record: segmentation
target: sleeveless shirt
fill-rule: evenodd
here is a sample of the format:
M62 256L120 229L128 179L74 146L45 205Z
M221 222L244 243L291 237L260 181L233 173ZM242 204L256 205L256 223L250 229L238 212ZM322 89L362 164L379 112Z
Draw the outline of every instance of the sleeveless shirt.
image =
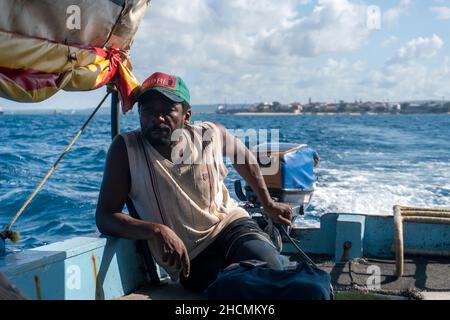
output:
M223 228L235 220L244 217L249 217L248 213L231 197L224 183L225 178L228 172L225 165L222 152L222 139L220 131L214 123L204 122L200 125L192 127L194 132L194 141L187 130L183 130L181 135L185 144L179 143L172 149L181 151L183 161L173 162L165 158L149 143L140 130L122 134L127 148L131 181L131 187L129 195L139 216L142 220L166 225L174 231L184 243L186 247L191 261L210 244L211 244ZM148 241L149 247L156 262L165 269L174 280L178 279L181 269L176 269L165 264L162 259L162 244L154 241Z

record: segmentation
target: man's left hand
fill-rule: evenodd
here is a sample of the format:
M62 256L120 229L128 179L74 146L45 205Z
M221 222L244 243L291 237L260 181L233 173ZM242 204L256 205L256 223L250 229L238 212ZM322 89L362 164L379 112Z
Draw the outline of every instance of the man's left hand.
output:
M278 223L290 226L292 225L291 219L292 220L293 213L292 209L288 204L276 202L272 202L264 207L264 211L269 218L276 223Z

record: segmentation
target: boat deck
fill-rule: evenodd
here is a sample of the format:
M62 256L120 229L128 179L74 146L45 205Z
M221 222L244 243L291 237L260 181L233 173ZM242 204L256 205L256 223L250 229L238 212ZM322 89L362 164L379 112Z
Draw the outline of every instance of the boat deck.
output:
M405 260L404 276L400 278L395 277L395 260L375 259L358 259L345 263L321 263L321 267L331 274L333 285L337 291L350 291L355 290L367 292L368 283L374 285L374 275L379 269L379 289L375 288L369 292L372 292L388 295L401 296L413 299L441 299L450 300L450 258L407 257Z
M383 259L357 259L344 263L327 262L325 257L312 257L324 270L331 274L333 286L337 292L356 291L362 293L378 294L395 299L413 299L450 300L450 258L411 257L407 256L405 260L404 276L398 279L394 276L395 270L395 261ZM170 281L157 285L150 285L142 287L131 294L121 297L120 300L199 300L205 298L201 295L192 293L184 289L179 283ZM379 269L379 288L367 289L367 284L376 284L374 275ZM297 259L293 255L292 260Z

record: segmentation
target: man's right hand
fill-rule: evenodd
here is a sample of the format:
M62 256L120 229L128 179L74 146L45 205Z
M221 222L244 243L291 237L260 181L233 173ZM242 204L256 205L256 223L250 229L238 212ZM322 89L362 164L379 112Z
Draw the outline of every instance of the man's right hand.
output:
M183 275L188 278L190 271L190 262L187 250L183 242L175 233L175 232L168 227L164 225L158 225L155 230L154 229L156 237L159 237L162 242L163 246L163 262L167 263L170 266L178 268L183 267Z

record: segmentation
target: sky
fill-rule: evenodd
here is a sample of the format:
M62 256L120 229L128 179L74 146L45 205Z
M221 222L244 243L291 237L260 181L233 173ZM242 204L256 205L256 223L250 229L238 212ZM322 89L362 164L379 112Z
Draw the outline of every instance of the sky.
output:
M181 76L190 88L192 104L251 103L262 101L298 102L307 103L310 97L313 101L396 101L450 98L450 0L368 0L170 0L152 0L132 46L131 59L136 77L141 81L157 70ZM94 107L104 93L104 88L90 92L76 93L61 92L44 102L32 105L47 108L79 108ZM1 99L0 104L6 108L18 105Z

